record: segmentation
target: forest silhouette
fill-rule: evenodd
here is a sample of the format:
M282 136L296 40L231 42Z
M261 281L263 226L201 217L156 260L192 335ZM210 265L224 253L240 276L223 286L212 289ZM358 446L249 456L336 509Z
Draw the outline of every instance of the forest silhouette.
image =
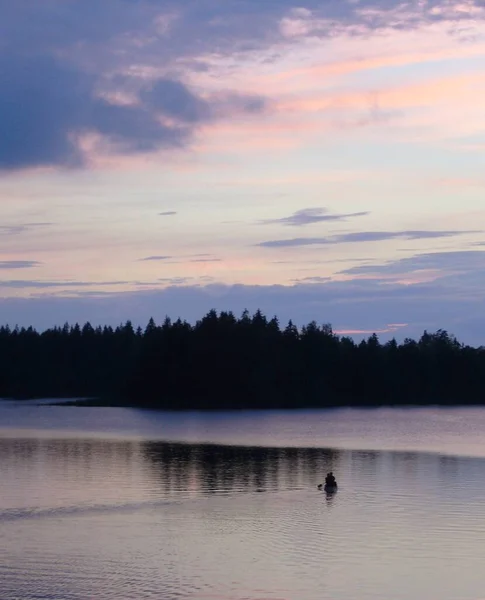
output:
M328 323L320 326L314 321L299 329L291 321L283 328L276 318L268 319L258 310L252 316L246 311L238 318L232 313L211 311L195 324L167 318L158 326L152 318L145 329L135 329L130 321L116 328L68 325L39 332L31 328L0 327L0 396L6 398L96 398L98 403L174 410L311 408L322 407L436 404L452 405L481 404L485 399L485 347L475 348L461 344L455 337L442 330L432 333L424 332L419 340L405 339L400 345L394 339L383 345L375 334L358 343L348 337L336 335Z

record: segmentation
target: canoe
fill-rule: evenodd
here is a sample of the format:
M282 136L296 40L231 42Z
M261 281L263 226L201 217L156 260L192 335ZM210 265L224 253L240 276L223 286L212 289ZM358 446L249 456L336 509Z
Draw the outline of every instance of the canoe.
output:
M327 484L324 487L324 491L327 493L335 493L337 490L337 484L333 485Z

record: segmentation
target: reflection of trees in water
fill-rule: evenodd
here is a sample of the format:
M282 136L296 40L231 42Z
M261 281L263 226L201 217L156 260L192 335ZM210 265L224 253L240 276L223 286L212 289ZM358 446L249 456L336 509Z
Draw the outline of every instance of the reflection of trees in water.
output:
M126 441L94 440L78 439L74 438L66 439L40 439L36 438L14 439L0 439L0 471L4 466L14 470L20 469L44 473L51 468L58 474L63 472L68 473L75 469L77 474L81 476L88 476L94 470L107 472L116 471L122 471L127 473L132 470L137 459L139 442Z
M460 464L460 460L455 456L448 456L444 455L440 456L439 465L440 472L445 475L451 475L456 476L458 472Z
M384 457L382 452L371 450L360 450L358 451L350 451L350 471L353 476L358 476L363 474L367 477L375 477L379 469L381 468Z
M152 466L166 492L174 492L183 490L204 491L211 493L234 490L249 491L263 491L279 488L293 489L301 486L316 485L328 470L336 470L341 455L340 451L317 449L245 447L204 445L175 444L151 442L142 444L142 453Z
M414 452L406 451L401 451L391 454L391 459L393 471L398 471L401 477L405 477L408 481L415 480L418 476L419 471L423 469L423 460L426 460L426 455L421 455ZM435 463L436 459L432 462Z
M409 481L416 479L417 474L424 469L428 471L428 464L431 460L433 470L436 466L439 457L424 453L405 451L378 451L360 450L350 452L350 467L352 475L357 481L362 481L369 480L374 482L380 478L384 478L391 479L395 477Z
M439 481L444 485L459 479L468 482L482 480L485 467L484 459L447 456L420 453L359 450L339 450L308 448L268 448L175 443L66 438L62 439L8 439L0 439L0 485L8 486L11 478L13 483L19 471L23 471L27 479L34 481L64 480L91 487L95 491L108 484L108 480L119 486L126 482L126 489L156 491L163 494L194 493L222 493L232 491L267 491L279 489L312 488L323 481L326 472L334 470L341 488L375 490L383 481L404 480L417 489L430 487Z
M56 478L76 476L77 481L92 481L93 475L129 479L141 471L148 472L156 487L161 487L166 492L192 491L221 492L233 490L262 491L281 487L289 489L319 484L328 470L336 470L342 453L333 450L284 448L241 447L195 444L187 444L89 439L50 439L26 438L22 439L0 439L0 470L4 475L6 470L27 472L32 478L51 476Z

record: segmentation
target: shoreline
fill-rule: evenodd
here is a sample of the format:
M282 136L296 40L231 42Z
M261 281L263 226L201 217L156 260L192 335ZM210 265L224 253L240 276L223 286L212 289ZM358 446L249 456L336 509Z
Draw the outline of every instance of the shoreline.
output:
M100 398L77 398L53 399L32 398L28 399L4 399L11 401L21 403L25 402L31 405L44 406L82 407L99 408L121 408L147 410L158 412L169 412L178 413L201 412L207 413L216 412L276 412L283 411L288 412L305 410L306 411L335 410L342 409L357 410L402 409L402 410L440 408L452 409L467 408L485 408L485 401L479 402L474 401L453 403L449 402L409 403L390 403L386 402L369 404L357 402L349 403L331 403L319 406L311 405L271 407L266 406L256 407L252 406L218 407L211 407L203 408L195 406L186 406L177 408L172 405L168 407L158 406L151 406L147 404L133 403L120 400L112 400Z

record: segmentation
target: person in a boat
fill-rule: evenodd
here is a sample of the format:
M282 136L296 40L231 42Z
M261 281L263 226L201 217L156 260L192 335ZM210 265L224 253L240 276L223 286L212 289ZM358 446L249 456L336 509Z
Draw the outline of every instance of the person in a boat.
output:
M335 486L337 485L335 477L333 474L333 472L329 472L326 476L325 481L325 485L328 486Z

